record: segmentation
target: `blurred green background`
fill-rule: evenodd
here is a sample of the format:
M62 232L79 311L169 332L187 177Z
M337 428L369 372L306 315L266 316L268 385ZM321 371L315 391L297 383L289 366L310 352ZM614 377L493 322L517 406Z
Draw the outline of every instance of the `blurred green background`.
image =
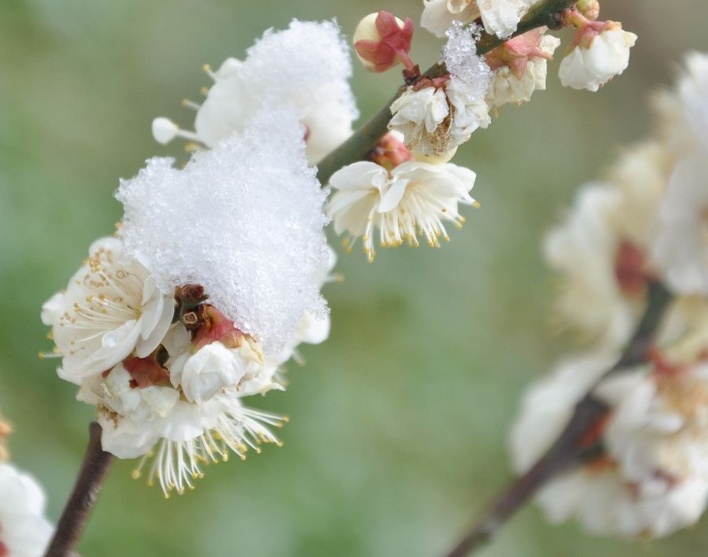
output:
M473 195L483 204L443 248L382 250L371 265L359 250L340 257L338 268L347 281L326 287L334 321L331 339L320 347L305 347L306 367L290 366L290 390L256 400L257 405L290 415L291 421L282 432L285 448L266 447L262 455L210 467L195 492L165 500L160 490L130 479L131 460L116 463L80 548L82 555L178 556L440 556L471 521L476 512L510 478L504 441L522 390L570 346L550 331L551 279L540 257L540 240L580 183L599 175L625 143L640 139L650 126L645 101L650 90L670 82L684 50L708 48L705 0L604 0L603 17L620 20L640 37L627 72L596 94L561 89L552 62L547 92L538 92L527 106L504 108L495 123L461 148L455 160L479 173ZM0 0L0 292L0 406L17 428L10 444L16 464L34 473L47 488L51 520L57 519L80 463L92 409L74 400L75 388L55 377L55 361L39 361L37 352L51 347L38 315L42 302L65 285L95 238L112 232L122 210L112 196L120 177L132 177L151 155L184 155L180 144L162 148L150 138L151 118L164 114L189 127L194 114L180 107L181 98L199 98L199 88L210 83L200 68L243 52L268 27L284 28L290 20L336 18L350 35L360 17L383 8L419 19L421 1L238 0ZM658 542L636 543L588 538L576 525L549 526L535 507L527 507L480 556L703 556L708 549L706 523ZM396 87L396 75L369 75L357 67L353 85L364 118L373 113ZM434 61L439 44L421 30L413 52L423 68Z

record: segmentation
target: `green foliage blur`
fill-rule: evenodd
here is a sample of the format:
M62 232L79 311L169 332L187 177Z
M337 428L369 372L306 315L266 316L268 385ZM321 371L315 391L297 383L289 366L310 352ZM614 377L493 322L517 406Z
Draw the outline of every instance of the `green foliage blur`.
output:
M443 248L381 250L370 265L358 246L348 255L341 248L338 269L346 281L325 287L333 319L332 337L324 345L305 347L306 366L290 365L289 390L256 400L255 405L291 416L282 433L284 448L266 446L262 454L209 467L195 491L165 500L160 489L129 478L136 461L116 462L80 547L81 555L290 557L434 556L443 554L483 506L511 477L504 445L523 388L547 370L558 355L577 349L572 339L553 336L550 311L554 283L540 256L540 240L581 183L598 177L624 145L640 139L650 127L646 100L651 90L669 84L685 50L708 49L705 0L603 0L603 19L616 19L640 36L627 72L595 94L562 89L556 77L558 61L550 64L548 88L522 107L504 107L490 129L476 132L454 160L479 173L473 194L482 208L466 210L467 222ZM386 9L418 21L423 1L229 0L0 0L0 396L0 406L16 427L10 446L16 464L36 475L48 490L50 519L56 521L78 470L93 409L74 400L75 388L55 376L56 360L38 360L37 353L52 347L38 318L41 304L69 281L93 239L112 233L122 211L112 195L120 177L132 177L152 155L186 157L179 141L165 148L153 142L149 126L155 116L167 116L189 128L194 114L179 105L185 96L199 101L199 89L211 82L200 69L205 62L217 67L228 56L243 57L246 48L268 27L285 28L291 19L337 19L348 35L366 13ZM702 525L660 541L641 543L589 538L576 525L550 526L533 505L522 511L480 555L495 557L704 555L708 547L708 531ZM365 119L391 95L400 76L368 74L357 66L353 86ZM425 68L436 59L440 43L418 29L413 58Z

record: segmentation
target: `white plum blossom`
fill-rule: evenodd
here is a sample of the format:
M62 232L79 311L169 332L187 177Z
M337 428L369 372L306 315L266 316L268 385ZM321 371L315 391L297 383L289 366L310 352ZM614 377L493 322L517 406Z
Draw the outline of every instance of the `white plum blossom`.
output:
M283 389L282 366L296 351L299 342L322 342L329 333L329 315L320 291L334 262L322 228L328 222L322 207L326 197L305 154L305 135L298 108L270 107L251 115L244 131L217 142L210 150L197 152L183 169L174 168L170 159L153 159L134 180L123 181L117 195L126 208L118 237L97 241L87 264L72 280L67 291L52 298L43 308L43 321L52 325L57 347L65 359L61 376L80 385L77 399L96 406L103 449L121 458L143 457L134 474L139 477L147 465L148 483L159 483L166 495L173 490L181 493L203 474L202 465L226 459L233 453L244 459L249 449L259 453L261 443L281 444L269 428L281 426L285 417L245 407L243 398ZM224 77L240 70L235 63L220 72Z
M434 84L420 88L410 87L392 104L391 109L393 115L388 127L403 134L407 147L412 151L428 155L438 156L450 152L469 139L472 133L480 127L486 128L491 121L488 107L484 99L485 85L484 92L479 95L464 82L451 78L439 87Z
M423 0L424 4L424 9L421 18L421 26L438 37L444 37L449 29L453 27L455 22L468 23L480 17L480 12L474 0Z
M559 286L555 306L560 323L572 327L583 338L603 345L622 346L629 338L645 303L646 280L655 274L649 253L654 236L656 216L666 188L666 176L672 160L665 148L657 142L648 141L625 152L607 174L606 181L584 185L577 193L573 208L568 211L562 223L548 233L544 242L544 254L548 263L559 275Z
M205 101L200 105L193 105L197 110L194 132L182 131L167 118L158 118L153 123L153 135L158 142L166 143L179 136L211 148L220 140L234 133L241 133L248 125L252 115L261 110L284 105L297 109L299 119L304 126L303 135L307 141L307 154L310 162L315 163L347 139L352 132L352 122L359 116L348 82L352 71L348 48L335 22L303 22L294 20L285 31L270 30L250 49L245 60L227 59L217 72L210 73L214 83L209 90Z
M451 28L455 22L468 23L480 17L486 32L501 38L507 38L515 31L520 20L537 0L424 0L424 8L420 24L426 29L439 37L444 36L447 30Z
M28 474L20 471L11 464L4 462L0 462L0 555L11 557L39 557L44 555L53 533L54 528L45 517L46 507L46 498L43 490L34 478Z
M161 384L153 377L145 377L145 383L135 380L141 370L135 368L145 363L134 357L125 364L118 364L107 373L90 377L83 380L77 399L83 402L97 406L98 421L102 427L102 448L120 458L133 458L145 454L160 438L166 421L172 414L180 398L180 393L170 386L168 371L162 371ZM134 372L129 372L126 366Z
M439 237L448 238L443 221L449 221L459 226L464 220L458 211L458 204L476 205L468 193L473 186L476 176L471 170L451 164L432 164L416 161L401 163L390 171L374 162L357 162L343 168L333 175L329 182L335 191L327 206L327 212L334 222L335 231L339 234L348 231L349 235L348 246L358 237L362 237L365 251L372 261L375 255L374 242L375 231L377 227L381 246L397 246L406 241L412 245L418 245L417 235L423 235L430 246L439 246Z
M704 296L708 295L708 189L705 178L708 172L708 54L691 53L686 59L686 71L681 75L675 92L663 106L672 103L673 109L668 116L668 130L664 131L668 135L669 147L676 151L677 160L669 178L667 192L659 213L656 241L652 253L670 289L676 293L684 295L698 294Z
M427 87L417 90L410 88L394 102L391 108L393 115L388 127L403 134L407 146L411 149L418 149L424 152L431 151L435 154L439 154L447 149L447 142L444 128L439 129L450 113L447 97L443 88Z
M610 353L603 355L599 353L566 360L547 378L528 393L524 402L521 415L512 432L511 451L516 470L521 473L526 470L549 448L571 416L574 406L589 389L609 407L608 417L597 430L603 452L579 468L560 474L541 489L536 499L552 522L577 519L588 532L599 535L614 535L624 537L660 537L695 522L704 510L708 493L708 424L705 400L705 363L697 373L681 371L669 376L664 366L649 372L642 367L611 376L596 383L614 362Z
M200 348L193 354L186 354L180 359L174 362L170 368L170 379L174 386L181 385L182 392L188 401L200 403L210 399L225 388L232 386L238 387L242 381L257 377L264 364L263 356L257 343L252 340L243 340L237 348L227 348L222 342L214 342Z
M476 0L477 5L480 12L483 24L487 32L503 39L508 38L517 28L519 22L533 4L539 0Z
M508 103L513 103L517 104L529 101L534 91L546 89L547 63L560 43L559 39L553 36L544 34L540 36L536 33L530 32L508 41L498 48L504 49L508 55L507 59L501 60L499 67L495 67L487 95L487 101L490 105L498 107ZM514 52L511 50L524 41L528 41L531 36L530 43L519 48ZM486 60L491 61L489 55Z
M156 349L171 323L174 307L172 296L159 290L154 278L139 261L124 256L123 242L116 238L103 238L92 244L86 264L72 277L65 291L55 295L43 305L42 322L52 327L52 336L62 360L62 366L58 371L60 377L78 384L84 378L107 371L134 352L140 357L145 357Z
M607 26L599 33L595 32L585 38L576 39L576 43L571 50L562 60L559 69L559 77L563 86L567 86L576 89L586 89L590 91L596 91L615 76L621 74L627 68L629 61L630 49L635 43L637 38L635 34L622 30L621 25L614 22L608 22ZM582 28L579 33L583 32Z

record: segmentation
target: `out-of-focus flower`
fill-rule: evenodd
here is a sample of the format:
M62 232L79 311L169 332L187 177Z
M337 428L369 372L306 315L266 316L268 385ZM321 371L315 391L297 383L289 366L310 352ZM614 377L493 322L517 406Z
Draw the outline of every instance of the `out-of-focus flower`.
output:
M667 119L665 131L670 148L676 151L677 160L668 182L668 188L659 213L658 233L652 254L669 287L677 294L708 296L708 189L705 178L708 173L708 54L692 53L686 57L686 71L680 77L676 89L664 106L671 102L674 107L671 113L661 112Z
M587 23L578 29L571 51L562 59L559 70L559 75L562 85L577 89L597 90L615 76L621 74L628 66L629 61L630 49L635 43L638 36L623 30L620 23L608 21L604 22L587 21Z
M487 102L491 105L497 107L507 103L520 103L529 101L533 92L537 90L545 90L546 86L547 66L547 61L552 59L552 54L560 43L558 38L545 34L545 29L531 31L507 41L486 55L485 58L489 66L494 71L487 96Z
M0 462L1 462L7 459L9 455L6 446L6 440L8 436L12 433L12 428L10 424L5 420L0 412Z
M57 371L61 377L78 384L82 378L101 373L110 369L135 351L138 357L145 357L157 348L172 319L174 304L172 296L161 293L150 273L139 261L123 258L123 244L118 238L102 238L90 246L88 262L71 278L66 291L56 294L43 305L42 322L52 327L52 337L62 358L62 367Z
M466 84L450 77L441 84L434 82L427 86L411 87L392 104L391 109L393 116L389 124L389 129L401 132L405 139L406 146L411 150L420 152L425 155L441 155L451 151L469 139L471 134L480 127L485 128L490 122L489 109L483 97L472 94Z
M0 463L0 555L11 557L39 557L45 553L54 529L45 517L46 500L43 490L33 477L25 473L19 471L9 463Z
M608 415L593 431L602 450L579 469L562 474L543 487L538 496L538 501L551 521L557 522L575 518L592 534L628 537L663 536L695 522L704 510L708 493L708 452L705 395L705 364L673 373L664 366L634 369L601 381L594 389L594 394L608 405ZM565 361L549 378L527 393L520 418L512 433L512 455L517 471L524 472L548 449L572 414L574 406L612 364L614 358L598 354Z
M334 22L321 23L293 21L286 31L268 31L249 51L246 60L227 59L217 72L210 73L214 83L208 92L206 100L200 105L187 104L197 110L194 132L181 130L167 118L158 118L153 123L153 135L158 142L166 143L179 136L207 147L213 147L219 140L245 129L252 115L265 108L285 105L296 108L303 126L309 161L314 164L348 138L352 131L352 123L358 116L353 96L348 83L352 71L348 47Z
M644 305L647 279L657 276L649 255L650 248L654 235L655 219L666 188L666 176L671 163L671 156L659 142L648 141L626 152L607 174L607 181L585 185L578 193L573 207L567 214L562 224L551 230L544 241L544 252L547 262L559 275L559 287L555 306L560 323L570 326L584 338L600 345L621 346L629 339Z
M414 66L409 57L409 53L414 29L412 20L408 17L404 23L392 14L383 10L377 13L370 14L361 20L354 33L352 41L357 55L367 70L374 72L382 72L402 63L408 70L412 70Z
M418 234L423 235L430 246L439 246L439 237L448 238L443 221L449 221L459 226L464 220L458 211L458 203L474 205L475 201L468 194L477 176L471 170L447 163L437 165L416 161L409 161L401 164L390 171L372 162L358 162L343 168L332 176L329 183L336 191L327 205L327 212L334 222L335 231L340 234L347 230L350 236L347 242L350 247L357 237L362 237L365 251L371 261L374 257L374 231L378 228L380 245L385 246L397 246L406 241L412 245L418 245Z

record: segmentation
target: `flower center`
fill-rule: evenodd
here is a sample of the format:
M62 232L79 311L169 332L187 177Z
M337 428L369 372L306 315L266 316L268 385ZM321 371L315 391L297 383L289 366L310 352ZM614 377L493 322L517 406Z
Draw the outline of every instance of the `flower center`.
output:
M644 251L640 248L623 239L616 252L615 259L615 276L622 292L629 297L637 297L644 294L646 286L646 275L644 269L644 265L646 258Z

